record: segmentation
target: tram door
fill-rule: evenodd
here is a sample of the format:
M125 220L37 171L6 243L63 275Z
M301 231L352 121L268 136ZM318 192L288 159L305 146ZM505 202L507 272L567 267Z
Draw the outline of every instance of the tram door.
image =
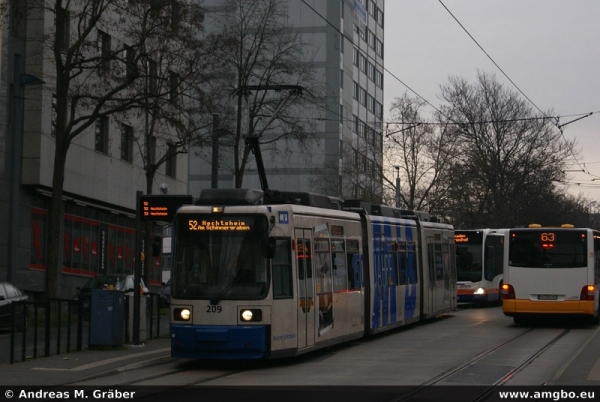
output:
M315 317L314 290L312 260L313 251L311 238L312 230L308 229L295 229L297 269L298 297L299 301L298 306L298 349L314 345L315 339Z
M428 264L429 282L429 306L426 312L428 314L433 314L446 306L450 302L449 297L449 289L450 283L444 279L449 277L445 271L444 260L442 249L442 245L439 241L441 237L439 234L435 234L435 237L427 237Z

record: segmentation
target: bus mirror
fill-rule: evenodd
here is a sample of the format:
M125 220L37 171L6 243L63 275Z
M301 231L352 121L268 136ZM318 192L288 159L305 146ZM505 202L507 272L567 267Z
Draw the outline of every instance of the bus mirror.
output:
M272 237L270 237L268 238L267 249L267 257L270 258L274 258L276 249L276 239Z

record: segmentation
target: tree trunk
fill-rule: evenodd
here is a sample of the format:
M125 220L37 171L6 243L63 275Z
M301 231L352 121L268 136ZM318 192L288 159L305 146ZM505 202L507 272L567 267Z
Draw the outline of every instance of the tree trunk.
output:
M61 264L60 260L62 255L60 251L60 239L62 218L63 214L62 207L62 200L65 171L66 158L69 144L59 140L57 135L52 185L52 200L49 212L48 225L48 240L46 254L47 258L46 263L46 285L45 290L47 299L56 298L57 292L57 281L58 271Z

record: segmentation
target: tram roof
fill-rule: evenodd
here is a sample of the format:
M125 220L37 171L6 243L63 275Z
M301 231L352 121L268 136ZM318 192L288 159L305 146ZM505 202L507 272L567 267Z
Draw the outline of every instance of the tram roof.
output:
M335 210L341 210L379 216L418 220L426 222L440 222L440 220L423 211L407 210L359 200L349 200L345 201L338 197L330 196L308 192L293 192L270 190L265 191L258 189L214 189L201 189L195 205L204 206L221 205L225 206L262 205L272 205L285 204L298 205Z

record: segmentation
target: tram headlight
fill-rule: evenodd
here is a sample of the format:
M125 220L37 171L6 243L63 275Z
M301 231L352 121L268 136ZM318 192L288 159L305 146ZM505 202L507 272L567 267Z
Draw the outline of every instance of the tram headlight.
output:
M262 310L258 309L242 309L240 312L240 317L241 321L246 322L258 322L262 321Z
M179 321L189 321L191 318L191 309L189 308L175 308L173 311L174 316L174 320Z
M483 288L479 288L473 293L479 295L485 294L485 289Z

